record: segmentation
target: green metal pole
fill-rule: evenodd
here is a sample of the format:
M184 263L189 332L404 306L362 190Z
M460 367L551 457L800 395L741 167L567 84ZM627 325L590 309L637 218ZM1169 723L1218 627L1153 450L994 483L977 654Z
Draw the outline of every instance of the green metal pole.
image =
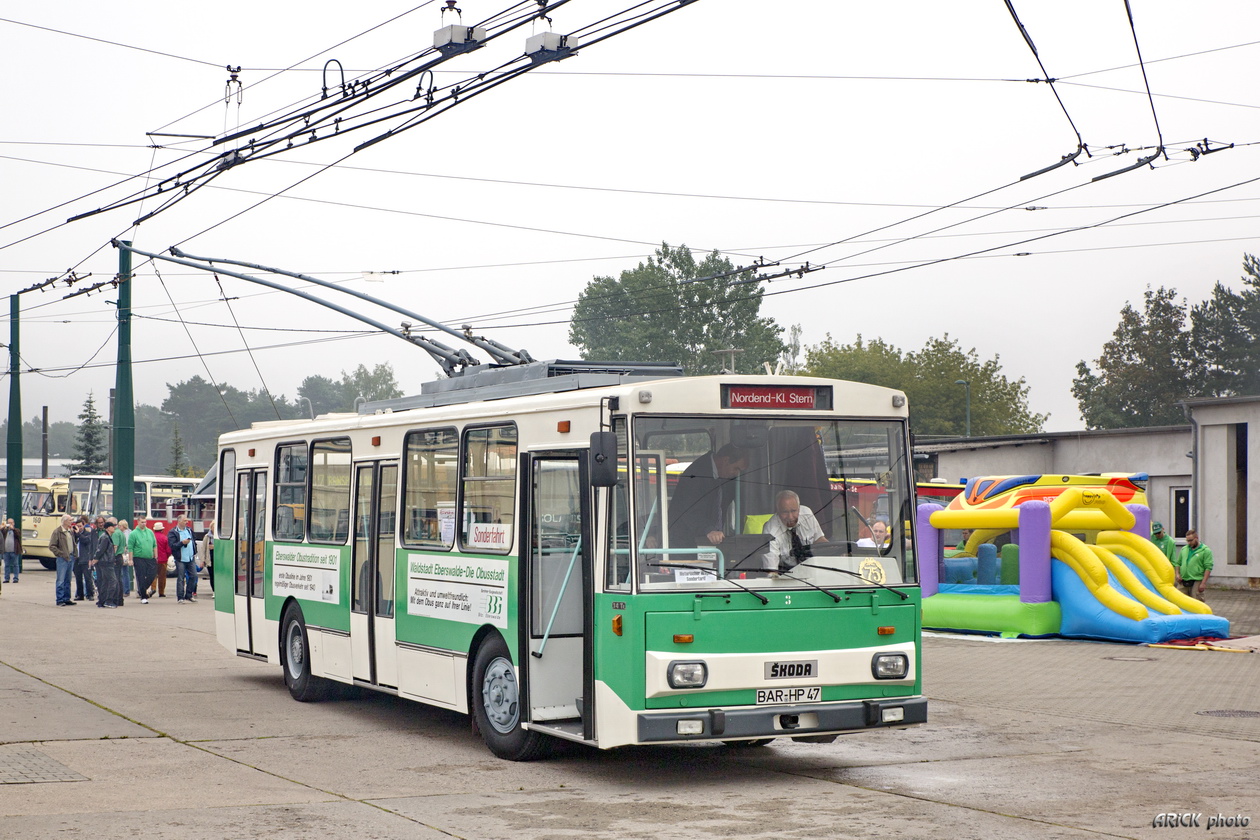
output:
M118 356L116 372L116 401L113 434L114 470L114 515L119 519L126 519L130 523L134 518L134 482L135 426L131 363L131 273L132 255L129 242L120 242L117 315L118 319Z
M22 419L20 387L19 320L20 307L18 294L10 295L10 370L9 411L7 441L6 495L6 516L18 524L21 520L21 489L23 474L23 460Z

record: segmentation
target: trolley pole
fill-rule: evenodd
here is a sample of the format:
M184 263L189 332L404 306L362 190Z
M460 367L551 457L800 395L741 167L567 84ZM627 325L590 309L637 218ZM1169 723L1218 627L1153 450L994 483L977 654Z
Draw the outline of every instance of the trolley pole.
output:
M121 242L119 250L118 299L117 306L118 328L118 355L116 373L116 393L115 422L112 430L113 454L114 517L132 522L134 515L134 474L135 426L131 363L131 273L132 255L129 242Z
M6 492L6 516L17 522L21 522L21 490L23 474L23 451L20 385L19 322L20 307L18 294L12 294L10 298L10 349L9 411L7 441Z

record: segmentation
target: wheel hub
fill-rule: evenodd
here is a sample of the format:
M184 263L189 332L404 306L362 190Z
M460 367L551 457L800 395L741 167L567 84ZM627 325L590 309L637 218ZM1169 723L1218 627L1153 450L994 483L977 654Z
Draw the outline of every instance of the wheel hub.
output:
M296 623L290 626L287 643L288 654L287 661L290 674L296 679L301 675L304 661L304 646L301 632Z
M519 720L519 693L514 670L508 660L497 658L491 662L484 675L482 690L483 703L488 720L495 730L503 734L508 734L515 728Z

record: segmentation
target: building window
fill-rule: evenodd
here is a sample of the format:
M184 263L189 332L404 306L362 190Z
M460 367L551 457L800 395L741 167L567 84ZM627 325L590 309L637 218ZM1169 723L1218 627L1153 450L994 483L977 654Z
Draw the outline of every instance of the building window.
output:
M1191 487L1170 487L1170 495L1171 527L1166 531L1175 539L1184 539L1186 532L1191 526Z

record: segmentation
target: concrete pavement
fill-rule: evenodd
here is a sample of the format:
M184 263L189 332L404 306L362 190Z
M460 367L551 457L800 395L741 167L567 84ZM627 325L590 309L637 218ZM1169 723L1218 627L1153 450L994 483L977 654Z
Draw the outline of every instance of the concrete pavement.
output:
M1247 815L1250 827L1213 829L1212 837L1260 837L1260 656L1070 641L1009 641L934 635L924 640L925 691L932 699L929 724L914 729L849 736L827 746L778 741L763 750L736 750L704 746L634 748L605 752L570 747L549 761L523 765L495 760L471 734L465 717L380 695L349 701L299 705L287 695L278 668L235 657L214 642L211 602L179 606L172 597L112 610L53 606L53 573L33 569L0 596L0 836L29 838L125 836L179 839L265 837L274 840L351 835L366 837L569 838L604 836L668 838L783 837L1040 838L1159 837L1151 821L1164 811ZM1213 593L1208 600L1243 632L1260 632L1260 593Z

